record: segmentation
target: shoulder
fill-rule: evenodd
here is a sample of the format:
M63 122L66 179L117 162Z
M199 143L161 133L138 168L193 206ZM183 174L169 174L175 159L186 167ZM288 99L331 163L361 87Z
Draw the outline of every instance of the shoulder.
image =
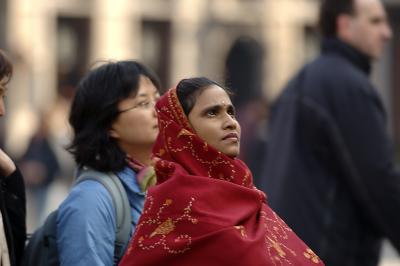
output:
M321 100L328 98L328 102L336 99L340 101L352 100L354 98L358 98L375 99L377 96L376 92L367 74L360 70L347 60L341 56L330 54L322 55L312 62L304 67L305 75L305 90L308 91L309 95Z
M362 71L356 67L343 57L336 55L322 55L308 66L310 72L314 74L318 77L323 81L331 82L331 83L348 87L363 86L369 86L370 82L367 74Z
M57 242L61 265L111 265L116 226L114 210L111 197L101 183L93 180L85 180L73 187L69 195L59 207L57 217Z
M76 216L80 219L89 219L93 218L92 216L104 215L113 217L114 214L112 202L112 199L107 190L102 184L96 181L92 180L86 180L72 187L72 189L67 197L60 206L58 216L60 220L64 216L68 216L72 215Z

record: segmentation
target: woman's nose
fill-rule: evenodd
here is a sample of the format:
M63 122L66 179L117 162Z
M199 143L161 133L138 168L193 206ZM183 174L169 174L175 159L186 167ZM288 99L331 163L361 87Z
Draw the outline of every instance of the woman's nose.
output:
M236 129L238 125L238 123L236 119L229 114L226 114L226 118L224 124L224 128L232 129Z
M157 101L152 101L153 104L152 105L153 116L156 117L157 117L157 112L155 106Z

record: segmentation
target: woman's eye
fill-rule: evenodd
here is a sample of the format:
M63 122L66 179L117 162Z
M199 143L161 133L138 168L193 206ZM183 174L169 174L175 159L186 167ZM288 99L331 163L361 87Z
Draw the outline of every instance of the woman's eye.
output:
M228 114L232 117L234 118L236 115L236 114L235 110L228 110Z
M138 105L138 106L143 107L148 107L150 105L150 101L143 101L145 102L140 102Z
M210 110L208 111L207 112L207 116L213 117L217 115L217 112L214 110Z

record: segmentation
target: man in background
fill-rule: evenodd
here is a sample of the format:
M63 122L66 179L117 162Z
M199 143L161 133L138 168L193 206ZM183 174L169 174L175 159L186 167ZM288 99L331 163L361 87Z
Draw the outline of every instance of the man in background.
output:
M360 265L364 266L377 265L383 237L389 238L396 249L400 251L400 173L394 169L393 162L392 146L386 131L386 117L382 102L369 79L372 61L378 59L383 53L384 45L392 35L381 0L323 0L320 11L320 27L323 37L321 55L314 61L307 65L291 80L274 106L271 114L268 151L263 187L267 194L270 205L288 224L321 258L328 266Z

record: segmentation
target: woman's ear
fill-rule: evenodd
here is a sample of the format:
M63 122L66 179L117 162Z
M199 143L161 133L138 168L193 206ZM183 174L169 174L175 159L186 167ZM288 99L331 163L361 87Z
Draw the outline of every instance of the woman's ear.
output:
M112 128L108 131L109 136L113 138L118 139L119 138L119 134Z

